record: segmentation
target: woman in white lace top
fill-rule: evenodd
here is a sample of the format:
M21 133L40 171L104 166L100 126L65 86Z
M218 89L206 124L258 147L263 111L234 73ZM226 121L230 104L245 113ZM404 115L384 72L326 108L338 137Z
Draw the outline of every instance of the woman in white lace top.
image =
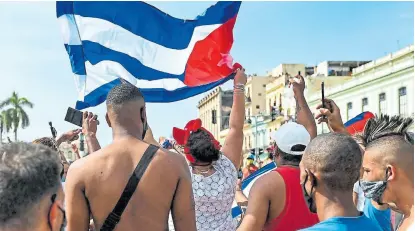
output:
M234 79L234 89L233 104L230 116L229 125L230 129L225 141L224 146L220 148L219 142L215 140L212 134L201 126L201 120L196 120L190 121L186 126L184 130L175 128L173 130L173 135L177 143L184 146L184 152L188 161L193 183L192 184L195 202L196 224L198 231L236 231L237 225L231 214L232 204L235 197L235 188L237 180L237 166L239 166L242 152L243 138L243 127L245 119L245 93L244 88L247 78L243 70L238 70Z

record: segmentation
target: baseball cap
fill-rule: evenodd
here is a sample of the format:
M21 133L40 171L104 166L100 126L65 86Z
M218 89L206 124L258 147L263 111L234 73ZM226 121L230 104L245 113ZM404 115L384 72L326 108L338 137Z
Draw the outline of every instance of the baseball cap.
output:
M298 145L302 145L307 146L310 141L310 136L308 132L305 127L299 124L292 122L288 122L280 127L280 128L271 135L272 139L276 142L277 147L282 151L288 154L297 155L302 155L305 151L292 151L293 146Z

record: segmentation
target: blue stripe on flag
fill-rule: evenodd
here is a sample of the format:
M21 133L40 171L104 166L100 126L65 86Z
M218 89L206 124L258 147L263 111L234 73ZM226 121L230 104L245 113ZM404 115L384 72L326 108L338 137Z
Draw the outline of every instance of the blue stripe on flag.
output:
M82 45L69 45L65 44L65 48L70 58L70 59L72 70L73 73L79 75L86 75L85 62L84 54Z
M193 34L194 28L198 26L205 25L223 24L237 15L241 2L219 2L207 9L204 15L198 16L196 20L186 20L175 18L144 2L134 2L130 1L122 2L105 1L101 2L87 2L57 2L57 17L70 13L86 17L99 18L114 23L135 34L148 40L163 46L173 49L184 49L188 46ZM71 11L71 3L73 7Z
M233 219L234 218L242 214L242 211L240 207L238 206L234 207L233 207L231 211L232 215Z
M259 169L247 177L242 183L242 190L245 189L248 184L254 179L268 171L272 170L272 169L276 168L276 166L275 162L272 162Z
M75 74L81 74L85 75L87 73L79 73L75 71L80 70L85 71L84 61L86 59L93 65L105 60L113 61L119 63L130 73L135 77L144 78L147 80L152 80L165 79L172 78L179 79L184 83L184 73L180 75L171 74L153 69L144 65L136 59L124 53L112 50L101 45L97 43L89 41L83 41L82 45L65 45L67 52L71 55L71 59L72 69ZM79 60L75 64L73 60ZM85 59L83 58L84 52L85 52Z
M146 102L172 102L185 99L199 94L207 91L219 85L223 84L234 77L236 74L232 74L225 78L215 82L209 84L196 87L185 87L170 91L163 89L158 88L144 89L140 89L143 95ZM84 101L77 101L76 106L76 110L81 110L90 107L96 106L102 103L106 100L107 95L111 88L121 83L122 82L118 79L112 81L101 86L85 96Z
M364 119L364 117L365 113L368 113L366 112L362 112L362 113L353 118L345 123L344 126L347 127L348 127L353 124Z
M56 4L57 18L58 18L63 15L68 14L73 14L73 2L71 1L57 1Z

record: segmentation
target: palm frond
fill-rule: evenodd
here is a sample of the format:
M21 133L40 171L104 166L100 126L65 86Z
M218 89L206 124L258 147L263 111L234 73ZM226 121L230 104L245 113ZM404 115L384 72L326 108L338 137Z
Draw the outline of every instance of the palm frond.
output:
M27 106L31 108L33 108L34 104L31 102L26 98L19 98L18 100L18 104L22 106Z
M21 120L21 128L23 129L29 126L30 124L29 118L26 112L22 110L21 110L19 114L19 116Z
M2 122L4 127L2 128L7 132L9 132L12 126L11 110L9 109L10 110L2 111L0 115L1 122Z
M12 98L10 98L12 97L8 98L5 100L1 102L0 103L0 109L10 105L12 105Z

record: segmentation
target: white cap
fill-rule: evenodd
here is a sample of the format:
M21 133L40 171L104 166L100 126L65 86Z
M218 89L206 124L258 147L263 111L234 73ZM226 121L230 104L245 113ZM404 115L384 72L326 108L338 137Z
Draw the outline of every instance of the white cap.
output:
M288 122L280 127L280 128L271 135L272 139L276 142L277 147L282 151L289 154L296 155L302 155L305 151L292 151L291 148L296 145L302 145L307 146L310 141L310 136L308 132L305 127L299 124L292 122Z

